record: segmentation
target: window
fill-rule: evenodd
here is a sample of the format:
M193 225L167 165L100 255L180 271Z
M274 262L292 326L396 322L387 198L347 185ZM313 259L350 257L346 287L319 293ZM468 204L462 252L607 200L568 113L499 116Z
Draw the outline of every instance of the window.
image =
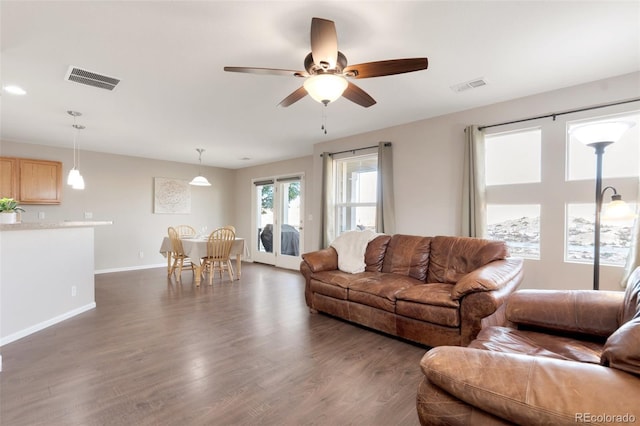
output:
M487 205L487 230L489 239L500 240L507 242L511 255L516 256L533 259L539 259L540 255L540 205Z
M637 124L626 132L619 141L606 147L602 159L603 188L608 185L614 186L624 197L627 202L632 201L637 192L636 185L640 164L640 149L638 141L640 140L640 112L628 113L567 122L567 132L577 125L589 124L607 121L627 121ZM567 202L565 220L565 262L593 263L595 220L595 196L592 192L584 203ZM630 247L633 221L608 221L602 216L600 232L600 264L624 266ZM568 182L586 180L593 188L595 176L595 151L569 135L567 139L567 157L566 178ZM606 192L602 205L610 201L611 192ZM633 209L636 207L630 203Z
M541 152L541 129L537 128L528 130L498 134L486 137L485 142L485 169L487 186L509 184L514 184L534 182L540 182L541 176L540 158Z
M512 255L539 260L541 268L555 268L563 262L592 264L594 259L595 183L596 157L594 148L583 144L568 133L574 126L605 121L631 121L636 125L628 130L619 141L606 147L603 157L603 187L612 186L635 211L638 201L638 179L640 171L640 111L623 111L629 107L609 108L610 114L594 117L594 111L586 111L571 116L572 120L541 120L536 128L517 129L515 123L507 132L485 133L485 166L487 237L506 241ZM601 225L600 264L624 267L631 243L633 220L622 222L608 221L603 213ZM603 197L605 206L611 199L612 191L608 190Z
M540 205L536 203L532 204L530 196L525 195L541 182L541 138L542 132L540 127L485 136L485 173L487 189L487 238L506 241L512 255L533 259L540 259Z
M377 153L340 159L335 159L335 193L336 197L335 212L336 236L348 230L363 229L375 230L376 224L377 165Z
M571 262L593 263L594 257L594 249L595 204L567 204L566 247L565 260ZM625 221L607 221L606 217L601 220L600 243L600 263L624 267L631 243L633 220ZM635 205L629 205L634 211Z

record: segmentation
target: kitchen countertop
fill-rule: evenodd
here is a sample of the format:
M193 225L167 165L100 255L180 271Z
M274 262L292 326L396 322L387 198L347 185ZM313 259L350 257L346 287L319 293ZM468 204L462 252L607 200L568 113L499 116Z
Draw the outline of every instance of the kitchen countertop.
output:
M34 230L55 229L71 228L100 226L113 224L112 221L52 221L49 222L43 221L41 222L23 222L12 224L0 224L0 231Z

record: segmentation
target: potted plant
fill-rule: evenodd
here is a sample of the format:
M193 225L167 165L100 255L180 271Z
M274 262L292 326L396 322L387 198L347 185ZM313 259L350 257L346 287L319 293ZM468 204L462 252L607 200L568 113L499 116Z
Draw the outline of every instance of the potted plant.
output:
M24 212L25 210L18 206L18 202L12 198L7 198L5 197L0 199L0 224L11 224L17 222L17 212Z

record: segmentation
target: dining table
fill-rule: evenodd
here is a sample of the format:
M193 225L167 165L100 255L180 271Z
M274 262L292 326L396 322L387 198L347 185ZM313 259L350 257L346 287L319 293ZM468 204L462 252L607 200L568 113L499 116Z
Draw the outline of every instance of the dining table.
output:
M201 283L202 267L202 258L207 256L207 252L208 236L202 237L181 238L183 249L186 256L188 256L195 268L195 283L198 287ZM235 238L230 254L236 257L236 267L235 276L236 280L240 279L241 273L241 264L242 256L247 254L248 247L245 244L244 238ZM172 259L172 247L170 238L168 236L163 238L159 252L167 258L167 262L168 274L171 274Z

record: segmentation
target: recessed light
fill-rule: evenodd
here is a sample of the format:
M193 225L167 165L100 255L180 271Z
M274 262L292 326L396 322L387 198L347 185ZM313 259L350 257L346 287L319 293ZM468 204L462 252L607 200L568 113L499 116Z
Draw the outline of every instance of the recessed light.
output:
M22 88L18 86L14 85L9 85L4 87L4 91L11 94L16 95L25 95L27 92Z
M242 161L246 161L250 160L250 157L242 157L241 159Z

